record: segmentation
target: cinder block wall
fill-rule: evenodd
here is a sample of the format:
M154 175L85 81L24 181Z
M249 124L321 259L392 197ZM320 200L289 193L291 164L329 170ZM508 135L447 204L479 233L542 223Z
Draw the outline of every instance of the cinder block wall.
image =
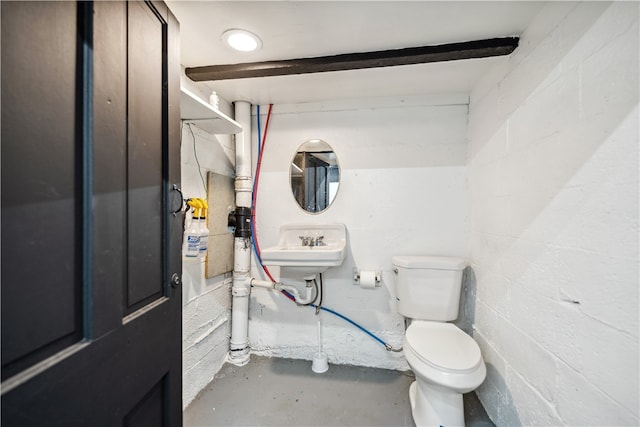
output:
M232 279L230 274L206 279L204 261L193 263L183 263L183 407L185 408L210 381L223 365L229 346L231 298L230 291ZM235 152L231 135L212 135L194 126L183 125L181 151L181 183L184 196L205 198L206 194L199 170L206 183L208 171L234 177ZM208 99L183 76L183 83L194 93L200 93L203 99ZM227 102L221 99L221 110L231 116L231 105Z
M500 426L537 425L639 425L638 278L638 96L639 8L637 2L594 3L549 3L521 38L521 45L508 61L483 79L471 94L468 133L468 156L471 274L467 275L467 300L474 301L474 333L488 365L488 378L477 392L492 419Z

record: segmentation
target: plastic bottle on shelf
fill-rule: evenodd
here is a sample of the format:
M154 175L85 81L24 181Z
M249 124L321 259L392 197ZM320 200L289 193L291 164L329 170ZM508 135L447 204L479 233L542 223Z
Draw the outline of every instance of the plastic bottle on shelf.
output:
M199 259L205 259L207 255L208 245L209 230L207 227L207 216L208 204L206 200L200 199L202 207L200 212L199 223L199 235L200 239L199 252Z
M189 218L189 214L185 219L185 227L183 243L183 257L185 261L193 262L197 260L199 256L200 240L199 220L195 219L199 217L198 209L195 208L191 200L186 203L192 208L194 208L193 214Z
M209 102L212 107L216 110L219 110L219 98L216 92L214 90L209 97Z

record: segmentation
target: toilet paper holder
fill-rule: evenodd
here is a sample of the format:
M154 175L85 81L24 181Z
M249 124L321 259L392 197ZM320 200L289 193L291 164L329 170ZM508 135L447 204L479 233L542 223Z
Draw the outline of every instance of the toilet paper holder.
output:
M354 266L353 270L353 274L354 284L367 288L373 288L381 286L381 271L360 270Z

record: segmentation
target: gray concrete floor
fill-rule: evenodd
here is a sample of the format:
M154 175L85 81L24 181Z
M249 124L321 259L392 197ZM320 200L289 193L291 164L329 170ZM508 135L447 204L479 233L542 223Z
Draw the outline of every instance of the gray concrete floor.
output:
M331 365L326 373L318 374L311 371L311 361L258 357L252 356L249 364L243 367L225 364L216 377L198 396L184 412L184 426L415 426L411 414L408 393L409 386L414 379L413 373L351 366ZM465 415L467 427L494 427L474 393L465 395Z

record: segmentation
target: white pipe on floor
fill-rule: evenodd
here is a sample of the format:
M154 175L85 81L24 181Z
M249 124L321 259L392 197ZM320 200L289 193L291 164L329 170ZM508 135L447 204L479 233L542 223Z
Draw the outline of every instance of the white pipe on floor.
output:
M250 270L251 256L251 238L236 236L234 242L234 265L232 291L231 335L228 362L238 366L242 366L249 362L248 318L249 310L249 303L251 284ZM235 136L236 156L236 177L235 181L236 203L237 208L251 209L251 196L252 188L251 165L251 103L244 101L239 101L235 104L235 119L242 127L242 131ZM247 224L236 224L236 227L246 227Z
M234 243L234 266L232 288L231 338L230 341L230 348L228 361L233 364L239 366L245 365L249 360L248 321L250 289L250 258L251 252L250 239L241 237L236 237Z

